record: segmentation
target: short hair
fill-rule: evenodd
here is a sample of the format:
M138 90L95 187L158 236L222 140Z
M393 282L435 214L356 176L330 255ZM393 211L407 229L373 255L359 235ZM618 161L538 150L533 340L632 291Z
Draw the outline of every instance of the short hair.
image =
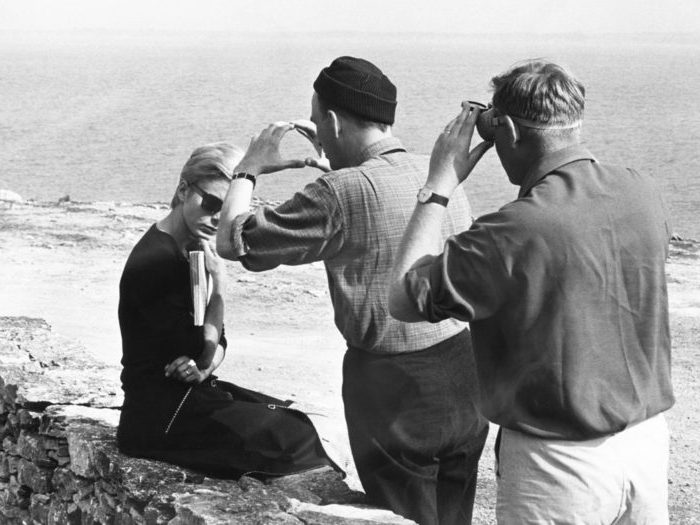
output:
M319 108L323 113L330 110L349 119L357 125L360 129L365 129L373 127L380 129L382 131L387 131L391 126L385 123L369 120L351 111L324 100L317 92L317 99L319 103Z
M184 181L190 184L203 179L216 178L223 178L231 180L235 167L240 161L244 154L243 150L237 146L224 142L217 142L198 147L194 150L183 167L179 178L179 182ZM176 190L171 202L171 208L176 207L181 201Z
M492 78L491 83L493 90L493 104L496 109L507 115L553 126L572 126L579 123L583 116L585 97L585 89L582 83L563 67L543 59L532 59L514 64L508 71Z

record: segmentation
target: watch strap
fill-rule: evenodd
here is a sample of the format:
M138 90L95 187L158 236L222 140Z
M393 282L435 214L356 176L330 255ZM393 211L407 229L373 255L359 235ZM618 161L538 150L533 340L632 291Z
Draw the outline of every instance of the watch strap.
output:
M255 187L256 183L256 176L252 174L245 172L237 172L232 175L232 180L236 179L240 179L243 178L249 180L253 183L253 187Z
M424 204L431 203L435 203L447 207L449 200L449 198L438 194L434 192L427 186L420 189L417 197L419 203Z
M428 200L427 202L433 202L441 205L445 207L447 207L449 200L449 198L438 194L433 192L431 196Z

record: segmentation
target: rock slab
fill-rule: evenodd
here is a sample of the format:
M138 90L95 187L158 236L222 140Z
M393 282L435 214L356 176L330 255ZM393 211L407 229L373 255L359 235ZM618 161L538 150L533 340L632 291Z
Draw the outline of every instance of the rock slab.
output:
M264 481L249 477L233 480L212 479L199 473L164 463L124 456L116 448L115 427L121 402L117 371L107 366L86 361L80 348L53 335L44 320L20 317L1 317L0 322L0 524L165 524L176 525L261 524L317 525L404 524L414 523L390 512L363 504L364 495L348 488L338 473L325 469Z

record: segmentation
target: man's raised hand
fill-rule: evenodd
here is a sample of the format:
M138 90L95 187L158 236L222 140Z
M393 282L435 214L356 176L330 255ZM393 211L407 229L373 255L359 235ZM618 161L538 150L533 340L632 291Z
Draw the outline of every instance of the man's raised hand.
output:
M445 195L450 195L458 185L466 179L486 151L493 146L493 142L482 142L470 151L471 142L480 110L479 108L463 103L462 110L458 116L449 122L435 143L431 156L428 179L425 184L438 193Z
M326 172L331 170L329 161L324 155L322 147L318 139L315 125L312 121L301 119L292 122L295 129L303 136L307 138L317 152L318 158L308 157L305 160L305 164L310 167L316 168Z
M243 158L236 168L235 172L246 172L255 175L274 172L292 168L300 168L306 165L304 160L298 159L283 159L280 153L280 143L285 134L290 130L294 129L294 125L288 122L275 122L264 129L258 134L252 137L250 144Z

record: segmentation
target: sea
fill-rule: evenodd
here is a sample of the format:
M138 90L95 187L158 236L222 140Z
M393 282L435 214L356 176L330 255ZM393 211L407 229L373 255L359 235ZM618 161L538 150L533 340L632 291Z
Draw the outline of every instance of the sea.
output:
M67 33L0 33L0 187L39 201L169 202L182 166L195 146L225 140L246 147L252 135L271 122L309 117L313 81L320 70L339 55L361 56L377 64L398 86L398 102L394 132L409 150L428 155L443 126L459 112L461 100L489 101L489 79L523 58L545 57L566 66L585 83L587 95L583 140L600 161L629 166L654 177L670 211L676 235L700 240L700 35L481 34L251 33L146 33L83 31ZM496 209L515 197L518 189L509 184L493 150L487 154L465 184L476 216ZM262 176L255 192L263 199L284 200L319 174L309 168ZM314 154L309 144L294 132L282 141L283 155L302 158Z

